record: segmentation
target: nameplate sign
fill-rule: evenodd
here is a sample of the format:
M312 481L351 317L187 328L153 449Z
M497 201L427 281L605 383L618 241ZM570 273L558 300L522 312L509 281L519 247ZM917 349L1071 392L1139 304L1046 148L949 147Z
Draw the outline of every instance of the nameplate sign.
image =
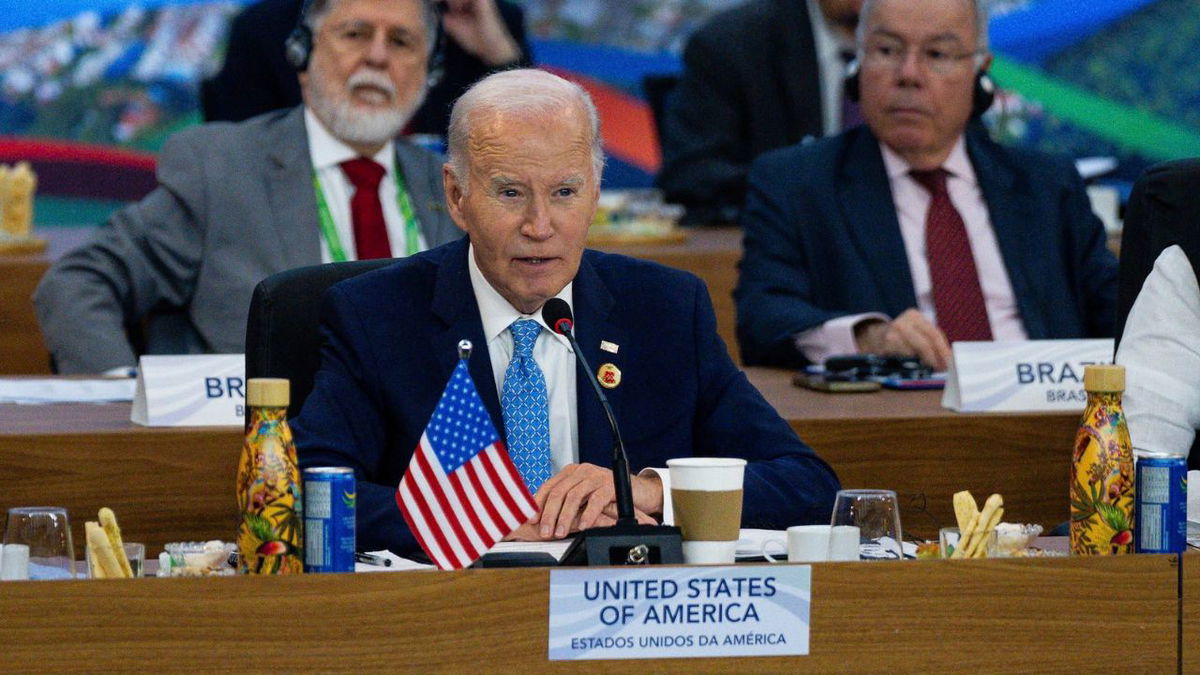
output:
M965 412L1082 411L1087 401L1083 382L1085 365L1112 363L1114 344L1113 339L1077 339L1073 340L1037 340L1018 342L957 342L952 345L953 359L946 381L942 403L944 407Z
M808 655L811 594L811 567L806 565L740 565L716 567L704 566L657 568L552 569L550 579L549 660L581 660L800 655Z
M146 356L141 357L130 421L141 425L159 427L190 426L242 426L245 406L244 355L238 354L216 355Z

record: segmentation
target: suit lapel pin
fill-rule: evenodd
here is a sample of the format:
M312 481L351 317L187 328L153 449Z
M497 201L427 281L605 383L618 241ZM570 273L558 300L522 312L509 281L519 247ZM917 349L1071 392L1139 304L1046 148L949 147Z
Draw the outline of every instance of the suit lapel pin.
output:
M600 344L600 349L603 351L608 352L613 354L617 354L619 350L619 345L612 342L606 340L602 340Z
M616 366L611 363L605 363L598 368L597 378L600 384L604 387L610 389L614 389L620 384L621 378L621 372Z

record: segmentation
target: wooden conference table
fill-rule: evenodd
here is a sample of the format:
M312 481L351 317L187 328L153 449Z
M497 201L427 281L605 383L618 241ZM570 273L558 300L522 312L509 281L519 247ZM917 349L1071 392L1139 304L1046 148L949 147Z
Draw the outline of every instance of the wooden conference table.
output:
M0 333L0 374L36 374L49 373L49 356L43 345L41 333L34 312L31 297L39 281L49 266L49 260L43 255L27 255L17 256L0 254Z
M1047 532L1069 518L1068 495L1071 451L1080 413L1007 413L973 414L956 413L941 407L941 391L881 391L862 394L829 394L800 389L792 385L790 371L748 367L747 376L792 428L835 468L844 488L884 488L896 490L901 502L904 533L936 539L938 527L955 525L951 495L969 489L980 503L993 492L1004 496L1006 521L1040 523Z
M1200 553L1194 550L1182 556L1181 595L1181 617L1182 627L1181 632L1182 672L1200 673Z
M716 311L718 332L729 347L735 359L734 314L732 295L737 276L737 264L741 256L741 231L736 228L705 228L688 230L686 242L653 245L633 244L612 245L600 247L605 250L650 260L696 274L706 282ZM47 256L0 256L0 321L0 374L37 374L49 372L49 357L44 347L31 300L34 289L51 262ZM39 232L51 240L52 251L58 251L81 242L77 228L50 228ZM71 242L58 242L69 237Z
M0 670L86 671L332 670L491 671L499 666L519 672L603 671L704 672L1093 672L1116 663L1122 672L1175 672L1179 667L1178 556L870 563L821 563L813 566L809 656L562 662L547 662L549 573L546 569L491 570L118 581L5 583L0 593Z
M1076 414L977 415L951 413L940 408L940 392L920 391L843 395L824 394L791 387L788 371L748 369L749 378L801 436L836 469L845 487L881 487L895 489L901 497L903 525L907 533L934 539L939 526L953 524L951 497L958 490L970 488L980 501L993 491L1004 494L1008 521L1042 523L1048 530L1067 518L1067 475ZM104 505L115 509L130 537L157 551L168 541L231 538L235 527L234 480L242 442L239 428L144 428L129 423L129 404L63 405L36 406L0 405L0 507L53 503L70 509L77 542L82 542L83 522Z

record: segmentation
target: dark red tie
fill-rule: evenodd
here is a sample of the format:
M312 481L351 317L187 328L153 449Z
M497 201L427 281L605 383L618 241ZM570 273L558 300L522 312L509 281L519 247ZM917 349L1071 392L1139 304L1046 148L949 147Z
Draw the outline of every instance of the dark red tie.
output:
M962 217L951 201L947 189L947 172L940 168L927 171L912 170L910 175L930 193L931 199L926 219L926 256L930 272L937 323L950 342L991 340L992 336L978 273Z
M864 122L860 105L847 97L843 96L842 105L842 130L847 130L860 125Z
M841 129L845 131L861 124L864 122L861 112L861 106L847 95L842 87L841 97L842 101L841 110ZM856 56L853 50L844 50L839 53L844 67L846 71Z
M355 188L350 204L352 223L357 257L359 260L391 257L391 249L379 194L379 185L385 174L385 167L370 159L360 157L340 163L341 167Z

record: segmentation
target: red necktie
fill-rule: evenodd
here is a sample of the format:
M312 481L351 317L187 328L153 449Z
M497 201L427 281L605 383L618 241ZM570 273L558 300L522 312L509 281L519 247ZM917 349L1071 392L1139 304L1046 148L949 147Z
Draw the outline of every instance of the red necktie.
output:
M357 258L361 260L391 257L392 253L379 195L379 185L385 173L385 167L370 159L360 157L340 163L341 167L355 188L350 204L353 231Z
M864 123L860 105L847 97L843 96L842 105L842 130L848 130Z
M937 323L951 343L958 341L988 341L992 337L979 277L962 217L950 200L946 184L947 172L942 168L926 171L911 171L911 176L930 193L931 199L926 219L926 255L930 272Z
M841 93L841 129L844 131L862 124L864 120L861 113L861 109L860 105L849 97L843 89ZM856 57L854 52L844 50L840 54L844 69L843 77Z

